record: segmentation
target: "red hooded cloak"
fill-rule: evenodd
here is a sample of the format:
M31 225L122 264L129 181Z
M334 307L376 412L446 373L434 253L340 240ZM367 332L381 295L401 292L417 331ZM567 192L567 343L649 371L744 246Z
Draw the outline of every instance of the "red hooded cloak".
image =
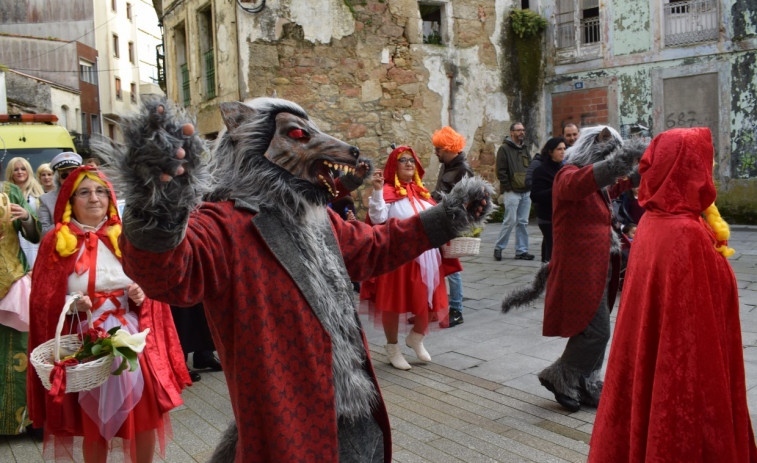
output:
M638 201L647 211L640 221L631 251L604 386L591 441L589 462L755 462L757 455L747 404L736 279L726 259L714 249L715 241L700 220L700 215L715 199L716 193L712 178L713 156L712 136L708 128L674 129L656 136L639 163L642 177Z
M139 314L139 330L150 328L145 349L140 360L142 368L148 368L153 379L159 414L165 414L183 402L180 396L182 388L191 383L168 305L146 298L141 306L137 306L129 299L129 310ZM46 234L41 243L34 269L30 302L30 309L33 315L30 321L28 349L30 353L39 345L54 337L59 316L65 301L69 275L73 272L78 252L63 258L56 250L56 229ZM46 432L64 436L83 435L82 414L76 393L66 394L61 405L53 404L53 399L40 381L35 370L29 367L27 377L27 392L29 413L35 427L45 427ZM112 186L103 175L93 167L81 167L72 173L62 186L56 204L54 217L56 225L61 223L66 203L72 194L75 181L83 171L92 171L109 186L111 204L117 204ZM116 212L98 231L97 236L115 255L115 249L104 231L110 223L120 222ZM81 248L84 238L83 234L76 234L78 242L77 249ZM64 326L70 326L70 319ZM128 419L124 426L130 424Z

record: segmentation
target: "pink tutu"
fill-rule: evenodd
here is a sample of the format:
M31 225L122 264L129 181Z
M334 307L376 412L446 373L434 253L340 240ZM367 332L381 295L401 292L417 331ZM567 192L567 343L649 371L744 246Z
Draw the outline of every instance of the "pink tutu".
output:
M0 300L0 324L7 326L21 332L28 332L29 328L29 298L31 286L31 279L28 274L13 282L5 297Z

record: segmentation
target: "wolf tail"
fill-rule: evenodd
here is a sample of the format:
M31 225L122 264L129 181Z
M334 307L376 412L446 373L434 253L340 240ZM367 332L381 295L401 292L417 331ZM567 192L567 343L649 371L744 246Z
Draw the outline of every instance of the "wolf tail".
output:
M531 302L540 296L544 291L549 273L549 266L548 263L541 266L532 283L528 286L521 287L512 291L503 299L502 306L502 313L508 313L511 309L523 306Z
M238 432L236 422L232 422L222 435L219 443L207 463L233 463L235 459L236 449L238 438Z

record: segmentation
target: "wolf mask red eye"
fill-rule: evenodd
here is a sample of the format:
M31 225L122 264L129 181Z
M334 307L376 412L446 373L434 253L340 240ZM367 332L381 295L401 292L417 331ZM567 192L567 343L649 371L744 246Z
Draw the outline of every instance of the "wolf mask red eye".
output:
M305 137L305 133L303 130L299 129L292 129L288 134L288 136L294 139L300 139Z

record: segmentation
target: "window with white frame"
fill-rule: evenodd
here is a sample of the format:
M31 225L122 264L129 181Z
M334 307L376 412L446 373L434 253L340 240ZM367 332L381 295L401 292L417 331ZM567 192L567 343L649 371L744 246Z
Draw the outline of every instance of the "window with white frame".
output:
M80 60L79 67L79 74L80 80L97 86L97 72L96 74L95 64L84 60Z
M719 0L665 0L663 7L664 40L665 46L678 46L710 41L718 40L720 27L719 20Z
M555 32L557 48L572 48L599 43L601 39L601 33L599 9L599 0L557 0L555 18Z

